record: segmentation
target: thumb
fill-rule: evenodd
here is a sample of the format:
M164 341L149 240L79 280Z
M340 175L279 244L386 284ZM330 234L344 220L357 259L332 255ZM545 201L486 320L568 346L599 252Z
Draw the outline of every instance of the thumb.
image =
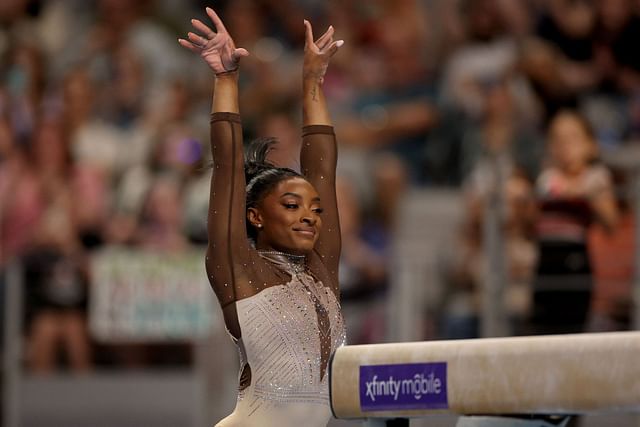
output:
M337 51L344 43L344 41L342 40L337 40L330 45L327 50L327 53L330 57L334 55Z
M242 48L237 48L236 50L235 48L233 55L236 60L237 60L242 57L246 57L249 56L249 52L246 49Z

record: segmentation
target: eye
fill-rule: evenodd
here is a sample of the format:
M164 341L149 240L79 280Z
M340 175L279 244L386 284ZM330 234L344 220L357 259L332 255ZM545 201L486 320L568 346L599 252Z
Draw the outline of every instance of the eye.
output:
M298 204L294 203L285 203L284 205L286 209L296 209L298 208Z
M323 208L316 208L312 210L314 211L313 212L317 214L321 214L325 211L324 210Z

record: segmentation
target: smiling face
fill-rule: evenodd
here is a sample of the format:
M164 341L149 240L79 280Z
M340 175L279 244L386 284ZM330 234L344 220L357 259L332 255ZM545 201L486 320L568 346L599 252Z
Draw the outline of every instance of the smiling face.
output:
M274 250L301 255L311 252L318 238L322 223L321 216L322 208L318 194L313 186L303 178L293 177L280 182L258 203L257 207L252 207L247 210L247 216L251 224L258 229L256 248L263 250Z
M597 153L597 146L586 125L579 116L574 113L568 112L562 112L555 117L551 123L549 129L550 154L553 162L563 171L570 174L578 174L589 165L590 161L596 157Z

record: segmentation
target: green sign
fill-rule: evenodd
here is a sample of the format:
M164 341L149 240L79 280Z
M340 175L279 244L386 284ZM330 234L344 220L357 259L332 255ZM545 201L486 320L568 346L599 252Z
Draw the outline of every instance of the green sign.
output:
M89 313L91 333L95 339L105 342L164 342L191 341L208 335L219 313L214 311L215 295L208 283L204 265L204 250L200 249L178 254L174 254L117 248L110 248L95 255L92 259L92 275Z

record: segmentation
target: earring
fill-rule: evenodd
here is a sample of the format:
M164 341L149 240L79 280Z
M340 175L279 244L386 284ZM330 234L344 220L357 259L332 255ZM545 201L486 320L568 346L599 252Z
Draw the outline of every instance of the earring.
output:
M262 228L262 224L257 224L255 225L258 229Z

